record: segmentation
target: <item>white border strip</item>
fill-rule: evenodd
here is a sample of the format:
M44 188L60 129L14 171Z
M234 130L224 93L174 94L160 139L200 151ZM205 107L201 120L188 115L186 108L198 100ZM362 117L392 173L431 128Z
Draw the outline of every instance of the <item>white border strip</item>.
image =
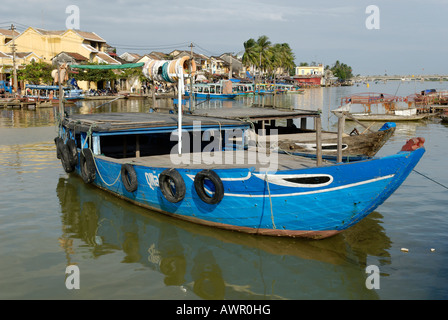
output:
M241 181L250 179L251 175L251 171L249 171L247 176L239 178L224 178L220 177L221 180L224 181ZM195 175L187 174L186 175L193 181L194 181Z
M321 193L330 192L343 189L349 188L366 184L392 178L396 174L392 174L392 175L385 176L373 179L355 183L337 187L320 190L303 192L293 193L280 194L262 195L253 195L241 194L225 193L224 196L241 197L253 198L274 197L286 197L304 195L314 194Z

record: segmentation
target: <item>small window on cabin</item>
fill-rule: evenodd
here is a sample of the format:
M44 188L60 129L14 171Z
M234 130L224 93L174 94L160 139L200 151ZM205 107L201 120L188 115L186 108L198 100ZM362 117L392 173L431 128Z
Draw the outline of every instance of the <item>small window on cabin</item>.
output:
M319 176L302 177L298 177L286 178L283 180L290 182L300 184L313 185L324 184L330 182L331 180L330 176L323 176L317 175Z

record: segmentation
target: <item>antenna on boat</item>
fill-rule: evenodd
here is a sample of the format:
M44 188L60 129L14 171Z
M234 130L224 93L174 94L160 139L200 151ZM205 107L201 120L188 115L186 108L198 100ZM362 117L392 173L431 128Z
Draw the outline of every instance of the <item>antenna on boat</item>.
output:
M178 155L182 154L182 96L184 93L185 88L184 87L184 82L182 66L178 65L176 72L177 73L178 81L178 138Z

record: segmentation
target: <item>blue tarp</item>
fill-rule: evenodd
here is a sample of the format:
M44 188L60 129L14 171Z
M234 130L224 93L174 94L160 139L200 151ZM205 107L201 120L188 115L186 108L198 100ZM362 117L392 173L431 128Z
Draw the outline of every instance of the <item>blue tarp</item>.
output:
M396 124L393 122L388 122L384 124L379 130L379 131L383 131L389 129L393 127L396 127Z

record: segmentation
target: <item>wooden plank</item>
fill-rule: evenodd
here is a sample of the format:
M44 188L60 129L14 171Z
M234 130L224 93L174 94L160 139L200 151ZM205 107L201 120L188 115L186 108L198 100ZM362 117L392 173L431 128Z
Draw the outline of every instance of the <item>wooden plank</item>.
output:
M322 148L321 123L321 118L319 117L320 118L315 118L315 122L316 138L316 156L317 166L321 166L322 164Z
M337 162L342 162L342 141L345 124L345 115L343 114L342 116L338 118L338 127L337 146Z

